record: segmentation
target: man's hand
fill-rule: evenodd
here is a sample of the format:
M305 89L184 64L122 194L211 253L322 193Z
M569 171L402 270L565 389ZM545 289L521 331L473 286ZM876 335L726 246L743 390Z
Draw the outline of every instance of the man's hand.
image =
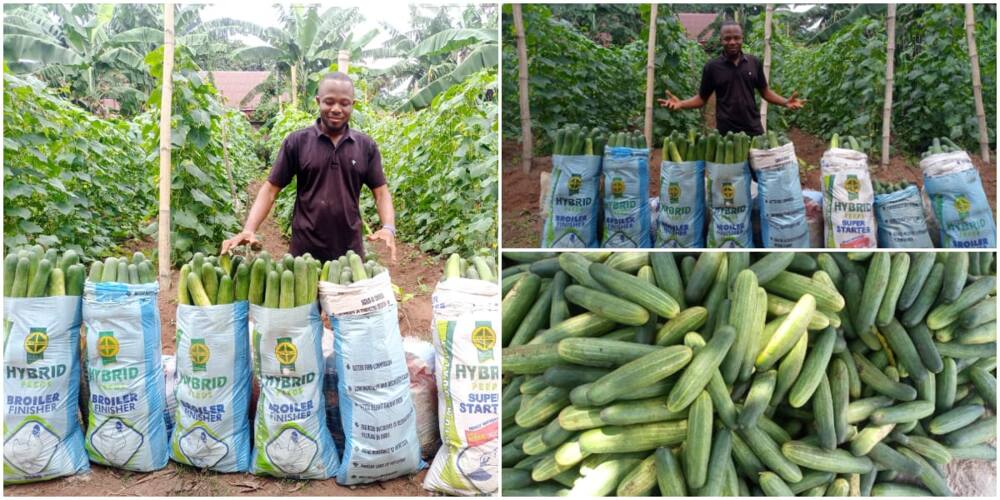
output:
M785 107L789 109L796 110L802 108L807 101L804 99L799 99L796 97L797 91L793 91L793 92L786 102Z
M252 249L258 249L262 246L257 239L255 233L250 231L242 231L233 237L224 241L221 246L220 255L229 253L228 252L233 248L243 244L250 244Z
M681 100L675 96L668 90L664 91L668 97L668 99L658 99L658 102L661 107L665 107L672 111L676 111L681 109Z
M395 264L397 260L396 255L396 249L394 241L394 235L387 229L383 227L378 230L374 233L368 236L369 241L383 240L390 249L390 255L392 263Z

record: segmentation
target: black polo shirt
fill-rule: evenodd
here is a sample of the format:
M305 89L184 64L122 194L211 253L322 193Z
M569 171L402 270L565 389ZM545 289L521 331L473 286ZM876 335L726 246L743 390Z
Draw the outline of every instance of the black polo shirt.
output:
M285 138L268 178L270 183L283 188L296 178L296 200L291 224L292 230L290 253L297 256L309 251L314 258L325 260L337 258L350 249L363 256L359 200L362 184L374 189L386 184L379 150L375 142L365 134L349 128L336 147L322 130L318 118L312 126L293 132Z
M739 62L735 65L726 59L724 54L707 62L703 69L699 93L701 98L707 102L712 93L716 93L716 126L720 133L733 132L745 132L751 135L763 134L758 106L755 99L755 89L763 92L768 86L761 61L755 57L741 52Z

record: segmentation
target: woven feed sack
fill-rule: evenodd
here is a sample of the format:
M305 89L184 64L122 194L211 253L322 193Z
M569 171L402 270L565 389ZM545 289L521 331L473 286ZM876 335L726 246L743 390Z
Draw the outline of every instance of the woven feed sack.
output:
M705 162L702 160L681 162L661 161L661 168L657 218L655 228L655 246L662 248L703 248L705 244L705 201L704 180Z
M89 463L84 446L84 437L78 418L78 396L80 384L80 343L81 301L79 296L55 296L36 298L20 298L4 297L4 433L4 484L24 483L77 474L89 470Z
M409 377L398 324L397 307L389 274L385 273L346 286L323 281L319 283L320 301L331 322L335 337L334 351L338 381L341 418L345 439L341 465L336 474L338 484L348 485L381 481L413 473L426 465L420 458L420 443L417 435L415 410L410 396Z
M496 328L499 324L499 300L496 284L484 281L453 278L438 284L432 297L434 341L436 352L439 426L442 444L424 481L425 489L452 495L489 495L496 493L499 468L498 440L500 391L500 344L497 340Z
M598 231L600 177L602 157L593 155L581 155L577 156L553 155L553 170L550 183L549 209L544 223L541 248L595 248L599 246Z
M762 246L766 248L809 248L809 231L803 199L798 164L792 142L775 148L760 150L750 149L750 164L756 175L758 187L757 201L759 210Z
M924 188L931 202L935 216L940 227L941 246L947 248L996 248L996 228L992 210L987 199L978 171L965 151L930 155L920 161L924 182Z
M327 479L333 476L339 464L336 449L326 425L325 404L323 395L324 363L322 348L322 323L317 305L313 303L292 308L281 309L250 305L250 315L253 326L254 373L260 385L254 427L254 445L251 463L251 473L258 475L302 479Z
M710 215L707 242L709 248L752 248L752 229L751 225L752 201L750 189L751 179L748 161L730 164L710 162L706 162L706 185L707 197L706 204Z
M606 147L603 161L604 193L602 206L604 211L601 244L602 248L651 248L649 223L650 219L648 202L649 184L648 162L649 152L648 148Z
M903 189L889 193L875 195L874 204L877 226L878 248L932 248L933 246L928 232L920 193L916 186L910 185Z
M164 417L168 440L170 440L175 424L174 418L177 407L177 401L175 396L177 383L176 376L176 359L174 355L164 355L161 355L161 363L164 369L165 389L165 406Z
M161 354L160 321L157 298L158 283L134 285L108 282L96 283L88 281L85 286L83 301L83 319L87 337L87 368L90 392L88 424L85 443L92 462L135 471L151 471L163 468L168 460L168 442L165 421L165 379Z
M869 173L866 154L857 151L840 148L835 148L825 151L820 161L822 181L825 234L825 245L829 248L873 248L877 246L874 210L874 193Z
M178 408L175 414L175 426L171 439L171 459L194 467L222 472L249 472L251 454L248 412L251 384L248 321L249 302L245 301L209 306L179 305L177 309L176 358L177 381L175 394Z

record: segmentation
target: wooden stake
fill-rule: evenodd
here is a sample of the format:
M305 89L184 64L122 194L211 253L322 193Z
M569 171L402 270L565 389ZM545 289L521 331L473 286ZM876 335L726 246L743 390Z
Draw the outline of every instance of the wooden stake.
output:
M227 121L225 117L224 117L221 123L222 140L223 150L223 160L231 193L234 212L239 211L237 195L228 151L228 144Z
M655 75L656 29L656 25L658 12L658 4L651 4L648 42L647 47L646 82L644 134L651 155L654 148L653 133L653 108L655 83L654 79Z
M883 168L888 165L890 157L890 149L889 149L891 126L891 111L893 99L894 77L895 32L896 4L888 4L887 25L887 58L885 82L885 89L883 111L882 144L881 165Z
M340 50L338 53L338 71L345 73L345 74L349 72L350 60L350 52L347 50Z
M990 155L984 108L982 96L982 88L979 63L975 35L974 14L973 5L970 3L965 5L965 24L972 74L975 105L977 119L979 132L980 152L982 158L984 162L989 163L990 159Z
M158 280L160 289L165 290L170 287L171 255L171 182L172 178L171 159L172 78L174 59L174 3L166 3L164 14L164 34L163 77L160 110L160 154L159 177L159 194L160 198L158 222Z
M765 14L764 41L764 54L763 67L765 79L770 79L771 53L771 45L773 4L767 4ZM767 124L768 102L762 98L760 108L760 114L762 129L767 133Z
M291 94L292 104L293 108L297 106L297 62L291 65Z
M518 54L519 73L518 77L520 114L522 134L522 169L524 173L530 173L533 157L533 138L531 130L531 122L529 104L528 61L521 6L520 4L512 4Z

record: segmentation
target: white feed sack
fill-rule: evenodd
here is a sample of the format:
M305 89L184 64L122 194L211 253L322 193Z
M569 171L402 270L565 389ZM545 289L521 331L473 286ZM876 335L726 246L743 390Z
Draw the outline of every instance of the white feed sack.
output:
M874 193L869 173L866 154L857 151L839 148L826 150L820 161L822 182L826 248L873 248L877 246L874 210Z

